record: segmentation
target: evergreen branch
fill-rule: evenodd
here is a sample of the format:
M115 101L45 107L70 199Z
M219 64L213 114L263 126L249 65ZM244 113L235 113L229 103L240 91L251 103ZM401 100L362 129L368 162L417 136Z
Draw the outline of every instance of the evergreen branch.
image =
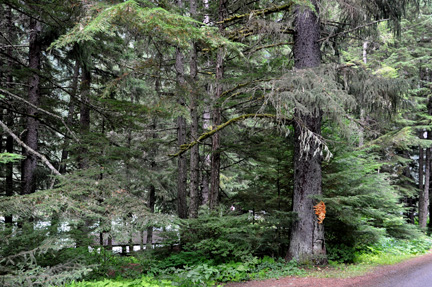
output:
M242 19L246 18L250 18L253 16L257 16L266 15L279 12L281 11L288 10L292 7L293 3L294 2L290 2L290 3L279 6L274 6L274 7L257 10L253 10L249 13L241 14L237 14L230 17L226 18L221 21L216 22L216 24L223 24Z
M40 108L24 99L6 90L0 88L0 92L1 92L5 93L14 98L25 103L35 109L48 115L58 119L61 121L68 131L71 134L75 141L79 142L79 141L74 132L71 130L62 117Z
M196 140L188 144L180 145L180 149L177 153L168 155L171 157L176 157L181 155L190 149L197 144L206 139L210 137L216 133L220 131L226 127L236 122L246 120L244 119L251 118L269 118L276 119L276 115L270 114L247 114L231 119L224 123L211 130L210 131L203 134Z
M62 176L58 170L51 164L45 156L32 149L32 148L27 145L17 136L8 128L6 124L4 124L0 119L0 125L7 133L11 135L11 136L16 142L27 150L27 151L41 159L41 160L54 174L62 177Z
M382 19L367 23L363 25L358 26L354 28L334 34L328 36L324 38L319 39L318 42L326 41L331 38L336 37L342 34L345 34L350 33L357 30L374 24L390 20L389 18L385 18L387 19Z

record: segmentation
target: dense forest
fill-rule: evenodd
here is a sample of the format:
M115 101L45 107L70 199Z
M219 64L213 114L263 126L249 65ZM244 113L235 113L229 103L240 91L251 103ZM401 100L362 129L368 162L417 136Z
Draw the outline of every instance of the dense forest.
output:
M0 286L62 286L73 281L112 278L147 278L149 286L206 286L219 282L271 277L302 272L301 266L352 262L386 244L403 245L414 253L431 247L427 237L432 227L432 215L429 210L432 194L432 90L432 3L427 0L306 0L266 1L220 0L216 1L90 0L0 0Z

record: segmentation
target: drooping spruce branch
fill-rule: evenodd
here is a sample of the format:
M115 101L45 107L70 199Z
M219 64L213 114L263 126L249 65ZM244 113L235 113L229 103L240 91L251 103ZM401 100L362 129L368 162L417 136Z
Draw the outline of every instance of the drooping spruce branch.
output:
M197 144L210 137L228 126L236 122L246 120L244 119L251 118L265 118L276 119L277 117L276 115L272 114L246 114L235 118L231 119L224 123L203 134L196 140L190 143L186 144L180 146L180 150L177 153L168 155L171 157L175 157L179 156L187 151Z
M58 170L51 164L45 156L39 153L27 145L17 136L9 129L7 125L0 121L0 126L20 145L26 149L29 153L33 154L39 158L40 158L43 163L52 171L55 175L62 176Z
M283 11L288 10L292 7L293 3L294 2L290 2L290 3L279 6L274 6L274 7L257 10L254 10L248 13L242 14L237 14L224 19L221 21L216 22L216 24L225 24L233 21L252 17L253 16L257 16L266 15Z

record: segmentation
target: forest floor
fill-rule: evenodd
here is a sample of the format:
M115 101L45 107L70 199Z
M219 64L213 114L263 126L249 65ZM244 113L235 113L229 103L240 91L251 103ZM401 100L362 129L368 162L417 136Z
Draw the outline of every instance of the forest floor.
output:
M321 269L317 268L311 272L311 276L307 277L288 277L258 281L238 282L225 285L227 287L313 287L391 287L423 287L432 286L432 252L428 254L404 261L394 265L378 266L373 268L363 275L344 278L334 278L336 277L345 277L342 270L338 273L339 270L328 268ZM333 278L321 278L319 277L332 276Z

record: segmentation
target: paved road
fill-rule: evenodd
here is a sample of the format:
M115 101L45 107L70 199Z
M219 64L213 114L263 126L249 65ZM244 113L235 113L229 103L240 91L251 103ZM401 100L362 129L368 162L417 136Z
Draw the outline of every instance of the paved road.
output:
M363 287L432 287L432 257L428 256L425 260L408 265L385 272L381 275L375 278L370 281L362 282L354 286Z

